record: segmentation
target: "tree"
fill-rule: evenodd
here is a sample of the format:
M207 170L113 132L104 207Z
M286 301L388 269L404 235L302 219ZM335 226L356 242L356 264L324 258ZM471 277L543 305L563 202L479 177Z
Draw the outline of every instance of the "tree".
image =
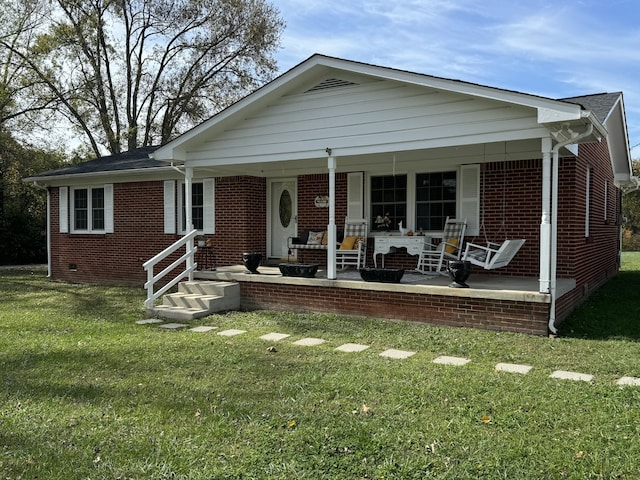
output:
M39 115L46 111L65 118L84 136L97 157L106 149L111 154L145 145L164 143L230 104L273 77L276 71L276 63L272 55L278 47L284 24L275 8L263 0L54 0L45 22L42 16L29 17L38 25L34 41L9 42L5 39L0 40L0 47L12 55L15 63L22 66L21 84L28 86L19 97L37 99ZM37 110L22 110L33 117Z
M47 170L62 166L63 155L41 150L23 147L6 132L0 131L0 264L34 263L46 261L46 193L23 183L22 178Z
M640 190L636 190L628 193L623 196L622 207L622 213L625 220L622 229L622 236L623 250L628 251L640 251ZM633 175L639 177L640 175L640 159L637 159L632 162L633 171Z

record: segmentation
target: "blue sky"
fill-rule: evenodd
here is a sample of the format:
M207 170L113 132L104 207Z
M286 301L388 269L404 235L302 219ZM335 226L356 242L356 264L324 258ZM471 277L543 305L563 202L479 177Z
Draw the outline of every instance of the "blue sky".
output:
M287 23L277 58L281 74L316 53L540 95L552 98L559 98L596 93L622 91L624 95L632 157L640 159L640 27L640 2L636 0L510 0L271 0Z

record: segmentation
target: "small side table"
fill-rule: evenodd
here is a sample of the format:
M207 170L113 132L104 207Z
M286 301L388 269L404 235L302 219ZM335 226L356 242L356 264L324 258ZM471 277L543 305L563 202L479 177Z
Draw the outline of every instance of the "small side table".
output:
M197 264L197 270L216 270L215 265L214 246L198 246L195 256L195 260Z

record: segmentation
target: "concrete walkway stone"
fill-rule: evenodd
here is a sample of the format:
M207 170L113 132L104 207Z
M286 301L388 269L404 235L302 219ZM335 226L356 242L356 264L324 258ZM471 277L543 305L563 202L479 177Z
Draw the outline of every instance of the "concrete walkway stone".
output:
M211 326L199 326L189 329L189 331L200 333L204 333L218 328L219 327Z
M221 331L217 333L217 335L230 337L247 333L245 330L233 329L229 329L227 330Z
M591 382L593 379L593 375L579 373L559 370L555 370L550 376L550 378L579 381Z
M317 338L305 338L292 343L295 345L306 346L316 346L325 343L325 340Z
M527 374L532 368L532 366L515 364L505 363L498 363L495 367L495 371L501 371L510 373Z
M356 344L352 343L348 343L340 346L335 349L336 350L344 352L360 352L365 350L369 348L369 346L368 345Z
M620 386L640 386L640 378L634 377L625 376L617 380L616 384Z
M139 320L135 322L136 324L141 325L154 324L163 323L163 320L153 318L149 319Z
M291 336L289 334L277 333L270 333L259 337L259 338L264 340L277 342L278 341L282 340L286 338Z
M186 328L187 326L186 324L174 323L167 323L165 324L159 325L159 328L170 329L175 329Z
M457 366L461 366L467 364L472 360L460 357L444 356L439 356L433 360L433 363L440 364Z
M405 351L393 349L388 349L379 354L381 356L389 358L398 359L405 359L410 357L414 355L416 352L409 351Z

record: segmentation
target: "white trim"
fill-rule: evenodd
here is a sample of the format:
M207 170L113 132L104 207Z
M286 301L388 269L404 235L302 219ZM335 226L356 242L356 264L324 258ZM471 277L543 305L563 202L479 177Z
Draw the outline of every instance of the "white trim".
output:
M164 181L163 190L164 212L164 234L176 234L176 182L173 180Z
M69 233L69 209L68 194L69 190L67 186L63 187L59 187L59 233Z
M113 184L104 184L104 223L105 233L114 233L114 189Z
M113 190L113 184L103 184L101 185L89 185L69 187L69 192L67 201L68 207L68 220L69 218L68 232L75 234L105 234L114 232L114 213ZM77 229L75 225L75 191L87 190L87 229ZM102 229L93 229L92 192L95 189L103 189L103 204L104 226ZM65 189L68 187L60 187Z

